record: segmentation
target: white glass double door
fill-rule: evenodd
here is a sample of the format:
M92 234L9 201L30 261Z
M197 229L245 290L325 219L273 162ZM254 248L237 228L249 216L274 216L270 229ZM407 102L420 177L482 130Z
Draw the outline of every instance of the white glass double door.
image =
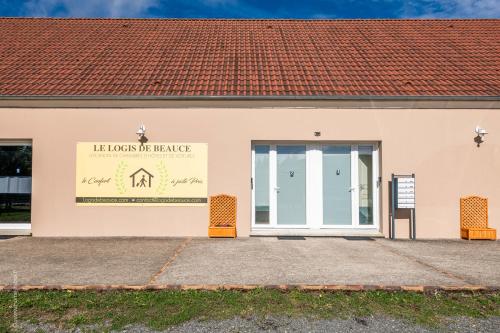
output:
M253 213L253 228L378 228L378 149L376 144L259 144L253 144L252 155L253 166L252 183Z

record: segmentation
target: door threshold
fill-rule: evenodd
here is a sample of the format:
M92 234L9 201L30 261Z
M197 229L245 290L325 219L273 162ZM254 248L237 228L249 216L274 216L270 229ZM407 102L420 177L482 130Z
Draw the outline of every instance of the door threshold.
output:
M31 235L31 229L0 229L0 235L5 236L27 236Z
M12 236L31 235L31 224L29 223L0 223L0 235Z
M348 236L371 237L385 237L384 234L377 230L367 229L255 229L250 232L250 236L314 236L312 237L321 236L337 236L341 237Z

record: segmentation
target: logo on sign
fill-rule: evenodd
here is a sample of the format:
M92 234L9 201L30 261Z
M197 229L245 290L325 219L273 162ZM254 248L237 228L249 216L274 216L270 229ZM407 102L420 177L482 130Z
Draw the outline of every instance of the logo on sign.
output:
M151 187L152 179L155 176L143 168L141 168L139 169L129 176L132 180L132 187L140 187L138 188L145 187Z

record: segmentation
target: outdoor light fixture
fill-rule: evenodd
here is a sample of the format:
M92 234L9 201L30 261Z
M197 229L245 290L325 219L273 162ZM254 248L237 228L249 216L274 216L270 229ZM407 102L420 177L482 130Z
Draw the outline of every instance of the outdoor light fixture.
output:
M485 135L489 133L486 130L486 129L479 127L481 126L476 126L475 131L475 132L477 135L474 139L474 140L479 148L480 144L484 142L485 140Z
M138 141L142 143L148 142L147 141L147 139L145 135L146 133L146 128L144 124L141 124L137 132L136 133L138 136Z

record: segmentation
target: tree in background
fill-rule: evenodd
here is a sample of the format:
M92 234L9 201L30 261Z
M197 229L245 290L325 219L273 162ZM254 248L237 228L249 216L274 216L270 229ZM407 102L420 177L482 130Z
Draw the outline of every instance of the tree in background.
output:
M32 172L31 160L32 160L32 146L0 146L0 176L31 176Z

